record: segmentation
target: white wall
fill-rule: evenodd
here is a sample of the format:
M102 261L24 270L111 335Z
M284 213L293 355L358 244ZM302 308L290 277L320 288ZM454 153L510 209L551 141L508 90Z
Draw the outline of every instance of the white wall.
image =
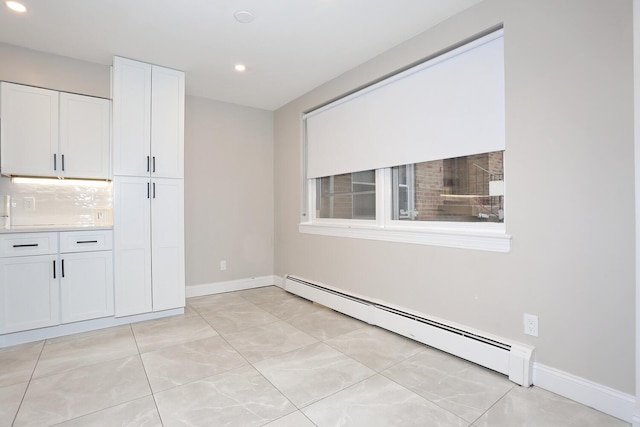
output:
M195 97L188 96L186 103L185 128L185 186L186 280L187 286L273 275L273 112ZM220 271L220 260L227 260L227 270Z
M106 98L111 98L110 83L110 66L92 63L61 56L36 51L0 43L0 80L16 83L24 84L62 91Z
M537 362L630 394L635 394L634 370L634 213L632 37L631 1L581 0L488 0L306 94L276 112L274 130L275 156L275 274L292 274L469 326L535 346ZM301 113L350 90L501 23L505 30L506 114L506 228L513 237L512 250L507 254L299 234L298 229L301 187ZM540 335L536 338L523 335L523 313L538 314Z

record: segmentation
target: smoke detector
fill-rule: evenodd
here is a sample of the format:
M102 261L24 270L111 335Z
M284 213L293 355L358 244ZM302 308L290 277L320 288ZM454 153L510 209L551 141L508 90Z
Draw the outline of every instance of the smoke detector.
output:
M239 10L234 13L234 16L237 21L241 23L249 23L253 21L254 20L254 16L251 12L244 10Z

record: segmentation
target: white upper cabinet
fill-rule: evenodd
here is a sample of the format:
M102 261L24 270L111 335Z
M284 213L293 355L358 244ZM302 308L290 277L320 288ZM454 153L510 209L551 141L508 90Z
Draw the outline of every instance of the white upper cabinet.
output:
M114 174L124 176L147 176L173 178L183 178L184 174L183 158L184 136L185 73L179 71L118 57L115 57L113 75L114 121Z
M2 82L0 86L0 115L1 119L0 134L0 170L3 175L53 176L57 176L58 148L58 92L44 89Z
M152 176L167 178L183 178L184 174L183 158L184 146L185 73L183 72L165 68L153 65L152 70L152 104L151 132Z
M66 93L60 93L60 171L62 176L101 179L110 179L110 100Z
M110 179L110 101L105 99L59 92L27 86L2 82L0 88L0 115L2 119L0 129L0 167L2 175L11 175L106 179Z
M113 77L113 111L114 147L113 154L114 160L113 169L114 175L139 176L149 175L151 156L150 150L151 114L151 65L140 62L114 56Z

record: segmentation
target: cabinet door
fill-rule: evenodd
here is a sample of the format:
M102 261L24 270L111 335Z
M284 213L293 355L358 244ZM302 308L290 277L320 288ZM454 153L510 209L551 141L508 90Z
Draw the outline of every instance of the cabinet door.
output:
M116 176L114 180L114 269L115 291L115 313L116 317L149 312L152 312L151 267L151 241L150 234L151 230L150 215L150 184L148 179L135 177L120 177Z
M3 175L55 176L60 165L57 151L58 145L58 92L27 86L13 84L2 82L0 88L0 113L2 118L0 126L0 167Z
M184 210L183 206L184 194L183 180L175 179L153 179L152 184L152 201L151 208L152 220L152 261L153 307L154 311L185 307L184 227Z
M114 175L149 176L150 170L151 86L151 65L123 58L115 57L113 71L113 157L113 171Z
M110 179L110 101L105 99L66 93L60 93L60 169L63 176L77 178Z
M80 253L64 254L60 256L60 267L61 323L66 323L110 316L114 315L113 284L113 264L111 251L97 251Z
M56 255L43 255L39 256L0 258L0 334L8 333L50 326L57 325L59 321L59 287L58 283L59 265L54 267L57 257Z
M153 65L152 70L152 100L151 137L152 177L175 178L184 178L184 160L183 156L184 146L185 73L183 72L165 68Z

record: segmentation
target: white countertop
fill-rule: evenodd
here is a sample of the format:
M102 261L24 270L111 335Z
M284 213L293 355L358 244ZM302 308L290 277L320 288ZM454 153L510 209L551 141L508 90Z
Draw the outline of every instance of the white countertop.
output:
M46 225L28 225L12 226L8 228L0 228L0 234L13 233L42 232L53 232L76 231L108 230L113 230L113 225L60 225L48 224Z

